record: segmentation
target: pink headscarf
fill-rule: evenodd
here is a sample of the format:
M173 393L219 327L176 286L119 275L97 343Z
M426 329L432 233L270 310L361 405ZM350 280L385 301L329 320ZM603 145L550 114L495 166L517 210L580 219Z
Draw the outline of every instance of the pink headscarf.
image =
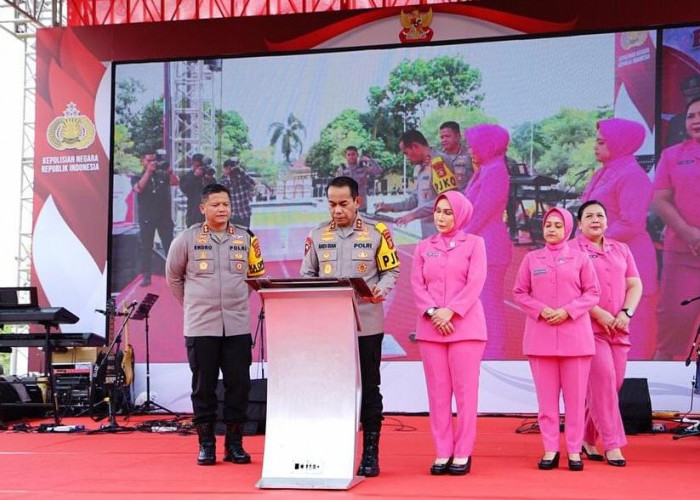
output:
M623 156L633 155L643 144L645 139L646 134L645 129L642 125L635 121L619 118L604 119L597 122L597 127L606 144L611 156L608 162Z
M544 216L542 225L544 230L545 223L550 215L554 213L558 214L563 219L564 225L564 237L562 241L556 244L546 243L546 247L551 250L559 250L565 246L572 232L574 227L572 214L566 209L555 207L548 210Z
M507 150L510 138L508 131L504 128L498 125L488 124L481 124L469 128L464 131L464 135L468 145L482 164L496 157L503 157Z
M461 192L453 190L441 194L436 199L434 205L434 211L438 202L443 198L447 200L451 207L455 218L455 224L452 230L448 233L443 233L441 236L450 238L454 236L465 227L472 218L473 210L473 205Z

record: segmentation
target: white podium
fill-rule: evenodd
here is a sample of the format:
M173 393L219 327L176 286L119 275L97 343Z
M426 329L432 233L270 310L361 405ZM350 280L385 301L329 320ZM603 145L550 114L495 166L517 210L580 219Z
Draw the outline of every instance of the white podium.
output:
M248 281L249 285L259 291L264 303L267 346L268 392L266 430L262 476L255 486L263 488L308 489L349 489L364 478L355 475L358 440L357 436L361 398L361 386L356 333L360 326L353 285L363 294L370 292L362 279L308 279L284 280L258 279Z

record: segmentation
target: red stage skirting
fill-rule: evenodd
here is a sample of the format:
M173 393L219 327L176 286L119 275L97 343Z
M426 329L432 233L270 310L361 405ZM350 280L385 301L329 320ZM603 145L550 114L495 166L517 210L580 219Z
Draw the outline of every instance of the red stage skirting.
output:
M254 485L261 473L264 436L246 437L244 442L253 459L251 465L236 465L220 462L210 467L196 466L196 437L191 435L135 433L110 435L0 433L0 494L4 498L180 498L239 498L252 495L285 498L365 497L370 498L493 498L524 499L681 498L694 496L700 471L700 437L691 437L676 441L668 434L630 436L625 453L628 463L627 468L616 468L603 463L586 461L584 472L570 472L563 461L558 470L540 471L535 468L542 450L539 434L515 434L522 420L515 418L479 418L478 436L472 472L464 477L430 476L427 469L434 458L427 417L387 417L380 445L381 475L364 481L348 492L297 490L257 490ZM100 426L88 419L65 419L64 423L83 423L89 430ZM221 457L222 440L220 436L217 451Z

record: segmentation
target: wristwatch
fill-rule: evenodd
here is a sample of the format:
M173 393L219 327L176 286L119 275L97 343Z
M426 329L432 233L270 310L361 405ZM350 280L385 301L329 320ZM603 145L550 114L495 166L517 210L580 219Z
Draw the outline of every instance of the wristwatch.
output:
M437 309L436 307L430 307L430 308L426 310L425 314L429 317L431 317L436 313Z
M628 318L632 318L634 314L634 310L631 308L623 308L622 310Z

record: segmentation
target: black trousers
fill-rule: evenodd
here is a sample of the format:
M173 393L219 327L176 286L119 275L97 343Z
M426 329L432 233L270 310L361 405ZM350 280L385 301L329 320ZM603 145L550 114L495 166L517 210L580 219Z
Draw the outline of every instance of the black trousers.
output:
M382 402L383 398L380 391L381 377L380 371L381 355L381 347L384 333L374 335L358 337L358 348L361 374L362 394L360 421L365 432L376 432L380 431L381 427L383 408Z
M252 338L250 334L225 337L185 337L189 365L192 373L192 391L191 398L194 416L193 424L215 423L218 403L216 393L219 369L223 375L224 395L223 420L227 424L241 424L247 420L246 414L250 389L250 374L249 369L252 362Z
M173 238L174 225L172 220L169 216L158 219L144 219L139 222L140 229L141 249L141 269L144 277L150 277L152 272L152 253L156 230L157 230L162 243L166 257Z

